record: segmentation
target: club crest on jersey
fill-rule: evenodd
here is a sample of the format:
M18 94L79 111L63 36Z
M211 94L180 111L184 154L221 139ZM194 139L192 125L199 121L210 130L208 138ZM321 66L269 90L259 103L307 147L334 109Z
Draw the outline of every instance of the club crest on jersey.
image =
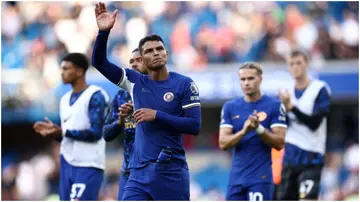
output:
M257 115L258 119L261 123L263 121L267 118L267 114L264 112L258 112Z
M174 99L174 94L172 92L169 92L165 93L163 99L165 100L163 101L170 102Z

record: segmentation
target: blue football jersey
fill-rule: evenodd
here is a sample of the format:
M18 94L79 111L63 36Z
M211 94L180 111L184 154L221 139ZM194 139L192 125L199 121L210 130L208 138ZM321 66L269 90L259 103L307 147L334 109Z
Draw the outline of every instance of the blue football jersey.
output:
M169 76L168 79L160 81L151 80L148 75L144 75L130 69L123 69L123 77L118 84L122 88L127 89L132 96L134 105L134 111L141 108L148 108L161 111L174 116L180 117L184 117L184 110L193 107L200 107L199 93L196 85L190 78L174 72L169 72ZM142 122L136 126L134 146L129 168L138 168L143 166L152 161L157 159L162 149L170 147L173 152L172 157L179 159L186 160L182 139L182 134L170 126L169 125L165 125L160 121L156 119L154 121L148 122Z
M247 186L258 183L273 183L271 153L271 149L254 130L244 136L232 150L232 166L230 174L229 183L231 185L237 185L241 184ZM257 102L246 102L243 97L226 102L223 107L220 127L228 127L232 128L234 134L241 130L245 122L252 113L256 110L261 125L268 129L275 127L287 127L286 123L285 108L283 104L278 100L264 94Z

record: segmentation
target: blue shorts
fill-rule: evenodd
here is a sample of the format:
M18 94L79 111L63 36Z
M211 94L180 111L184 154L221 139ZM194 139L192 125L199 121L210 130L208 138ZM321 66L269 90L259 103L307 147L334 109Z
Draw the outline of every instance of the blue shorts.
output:
M118 201L121 201L123 197L123 195L125 191L125 187L127 183L129 177L130 171L126 172L121 172L119 180L118 195L117 197Z
M145 166L141 168L131 169L129 179L125 188L125 192L122 200L138 201L145 200L183 200L190 201L190 184L189 171L186 162L182 161L172 160L170 162L162 163L158 163L152 162Z
M99 192L104 176L104 171L100 169L96 168L88 167L76 167L71 165L64 159L62 155L60 157L60 201L81 200L98 200L98 196Z
M257 183L259 184L254 184L249 186L237 185L229 185L227 190L226 199L228 201L271 201L273 198L274 188L274 184L270 183Z

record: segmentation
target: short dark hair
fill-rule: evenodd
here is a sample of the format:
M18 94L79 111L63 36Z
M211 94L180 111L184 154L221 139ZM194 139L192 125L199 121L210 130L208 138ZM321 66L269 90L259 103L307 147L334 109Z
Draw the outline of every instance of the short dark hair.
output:
M86 55L85 55L81 53L69 53L69 54L64 57L63 57L62 61L65 61L72 62L76 67L84 69L85 73L89 66L89 63L87 58Z
M163 43L164 46L164 42L163 40L159 35L153 34L151 35L149 35L143 38L139 41L138 49L140 50L140 54L142 54L142 48L145 43L149 41L159 41Z
M249 62L242 64L239 69L239 70L246 69L254 69L256 70L258 75L262 75L263 71L261 65L255 62Z
M298 49L292 50L290 54L291 59L292 57L301 56L303 57L306 63L308 63L309 59L307 55L304 51Z
M139 48L135 48L132 52L132 53L140 51L139 50Z

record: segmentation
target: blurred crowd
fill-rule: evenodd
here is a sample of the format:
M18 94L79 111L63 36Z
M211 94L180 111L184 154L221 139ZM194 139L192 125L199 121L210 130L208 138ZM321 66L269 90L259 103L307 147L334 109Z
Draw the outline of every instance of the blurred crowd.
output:
M158 34L164 39L165 45L169 50L169 68L173 70L196 71L202 71L211 68L211 64L237 63L251 60L258 61L282 61L292 48L297 47L307 51L312 58L313 63L310 67L319 68L324 67L324 61L333 59L340 60L358 58L359 31L358 12L359 2L210 2L201 1L178 2L106 2L109 10L119 9L116 22L110 36L108 46L108 57L110 61L127 66L130 52L137 46L139 40L147 34L154 33ZM57 104L52 95L54 89L60 82L60 74L59 63L62 57L69 52L82 52L91 57L92 49L98 30L95 20L94 11L94 2L81 1L49 2L40 2L13 1L2 2L1 13L2 17L1 64L3 70L2 83L2 94L3 108L11 110L9 116L32 108L38 111L56 111Z
M109 10L119 9L119 13L109 41L108 51L110 60L122 64L127 64L130 51L136 47L139 40L147 34L155 33L163 37L166 46L169 50L169 63L180 69L184 68L192 70L207 68L208 63L220 63L241 62L251 60L283 60L291 48L296 47L302 48L315 58L334 59L358 58L358 49L359 27L358 18L358 2L214 2L193 1L189 2L146 2L106 2ZM51 84L51 75L56 74L58 66L57 61L65 52L82 52L91 55L92 45L97 34L97 27L94 14L94 3L90 2L2 2L2 68L29 68L33 70L40 70Z
M327 154L326 164L324 168L322 173L321 194L321 199L327 201L339 201L350 200L359 201L359 144L352 144L344 152L340 151L334 151Z

